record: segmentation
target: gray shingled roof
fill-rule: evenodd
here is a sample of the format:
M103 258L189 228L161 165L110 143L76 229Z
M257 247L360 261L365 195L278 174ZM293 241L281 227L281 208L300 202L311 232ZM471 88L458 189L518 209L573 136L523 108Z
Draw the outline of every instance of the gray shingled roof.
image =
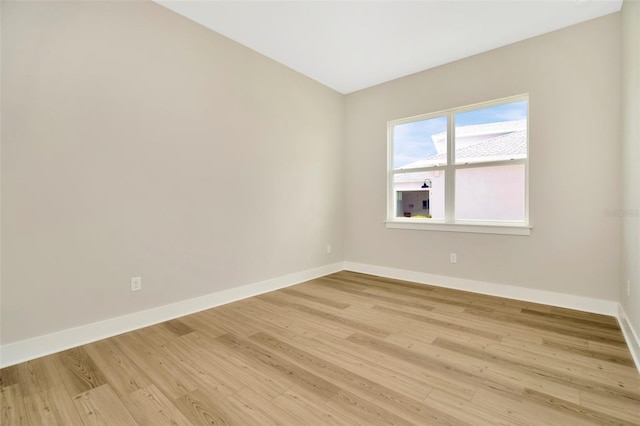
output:
M494 161L523 158L527 156L527 119L496 122L478 125L461 126L456 128L456 135L463 138L485 135L491 138L471 145L466 145L456 151L457 163L463 162ZM446 153L440 153L402 166L396 169L411 169L446 164ZM434 139L445 137L446 131L432 136ZM463 160L468 159L472 161Z
M527 154L527 130L520 130L459 149L455 153L456 163L486 161L495 161L526 158ZM423 161L427 164L431 164L439 162L446 163L446 153L442 153L427 158Z
M496 161L518 159L522 159L527 157L527 130L519 130L458 149L455 156L457 163L473 163L485 161ZM436 164L446 164L446 153L441 153L415 162L405 166L402 169L432 166ZM425 176L425 172L416 172L412 173L403 173L394 175L394 182L416 182L424 180Z

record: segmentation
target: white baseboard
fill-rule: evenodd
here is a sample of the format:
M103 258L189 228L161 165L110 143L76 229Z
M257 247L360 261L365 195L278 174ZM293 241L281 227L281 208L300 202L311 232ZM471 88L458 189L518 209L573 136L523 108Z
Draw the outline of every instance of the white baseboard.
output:
M492 283L453 277L406 270L358 263L348 261L344 263L346 270L413 282L495 296L567 308L618 317L618 306L617 302L548 291L508 285Z
M171 304L150 309L49 334L0 346L0 368L6 367L117 335L229 303L289 286L343 270L344 266L343 261L328 265L246 285Z
M636 367L640 373L640 340L639 335L631 324L627 315L621 304L619 306L618 320L629 349L634 360Z
M615 302L541 290L478 281L346 261L332 264L222 291L191 299L85 325L0 346L0 368L6 367L124 333L229 303L293 285L343 270L358 272L442 287L543 304L614 316L618 320L636 365L640 372L640 339L628 320L623 308Z

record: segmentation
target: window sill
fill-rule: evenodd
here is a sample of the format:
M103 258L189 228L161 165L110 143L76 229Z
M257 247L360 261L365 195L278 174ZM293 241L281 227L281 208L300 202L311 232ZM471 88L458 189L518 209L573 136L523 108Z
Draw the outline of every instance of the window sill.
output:
M422 221L418 222L414 220L396 220L385 222L386 228L393 229L404 229L436 231L474 233L497 234L508 235L521 235L526 236L530 235L532 227L530 225L518 224L503 224L481 223L458 223L452 224L440 222L431 222L426 223Z

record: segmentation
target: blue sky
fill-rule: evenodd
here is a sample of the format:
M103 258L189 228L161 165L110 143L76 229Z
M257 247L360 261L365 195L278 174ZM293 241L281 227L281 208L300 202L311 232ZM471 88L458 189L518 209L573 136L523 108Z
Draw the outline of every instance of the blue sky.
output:
M410 163L433 155L437 153L431 138L433 134L446 131L447 125L447 117L439 117L435 118L397 125L393 128L394 146L394 169ZM527 118L527 100L456 114L455 118L456 126L472 125L523 119Z

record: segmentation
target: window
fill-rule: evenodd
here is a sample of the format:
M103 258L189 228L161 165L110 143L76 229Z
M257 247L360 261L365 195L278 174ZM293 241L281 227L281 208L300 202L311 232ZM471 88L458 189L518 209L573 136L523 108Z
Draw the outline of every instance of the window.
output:
M529 234L527 179L528 155L528 95L514 97L395 121L388 123L389 151L388 228L426 229L519 234Z

